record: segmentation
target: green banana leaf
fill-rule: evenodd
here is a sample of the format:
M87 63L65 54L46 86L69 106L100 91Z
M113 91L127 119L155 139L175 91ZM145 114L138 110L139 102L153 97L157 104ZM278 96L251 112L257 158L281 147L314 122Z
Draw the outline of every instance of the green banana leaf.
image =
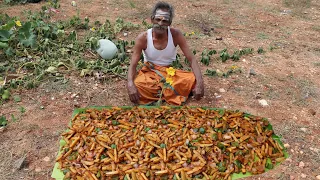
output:
M64 176L64 173L58 168L59 166L58 162L56 162L53 169L51 177L57 180L63 180ZM100 110L103 109L108 108L112 108L112 106L90 106L92 107L83 108L79 108L74 110L72 116L73 118L76 114L83 113L88 109L92 109L92 108ZM242 173L233 173L231 177L232 179L233 180L234 180L247 177L252 176L252 174L248 172L244 174ZM274 134L273 133L272 138L276 141L284 148L283 153L284 153L284 157L288 159L289 155L286 151L281 141L281 137L278 136ZM202 107L200 108L207 109L208 109L220 111L220 113L224 113L225 109L221 108L216 108ZM59 152L57 156L58 157L61 153L62 147L67 143L63 140L60 140ZM154 108L159 108L159 106L138 106L141 107L149 109ZM130 109L133 107L131 106L123 106L119 108L126 109ZM273 129L271 124L269 124L268 127L268 129L272 130ZM169 107L177 108L181 108L181 106L171 106ZM272 170L267 168L264 170L267 171ZM195 106L191 106L191 108L196 108ZM278 162L276 166L281 165ZM250 116L250 114L246 114L249 116ZM70 120L70 124L71 126L71 122Z

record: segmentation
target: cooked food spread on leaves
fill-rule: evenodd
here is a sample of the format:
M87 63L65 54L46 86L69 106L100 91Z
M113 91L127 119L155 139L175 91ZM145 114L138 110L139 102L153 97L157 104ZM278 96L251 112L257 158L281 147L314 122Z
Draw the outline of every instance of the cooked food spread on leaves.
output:
M65 179L89 180L110 179L145 180L152 179L174 179L178 180L195 179L231 179L232 173L244 173L249 172L253 174L263 173L267 169L271 169L276 163L285 160L282 146L272 138L273 134L272 127L266 119L241 112L218 109L213 110L208 109L184 107L180 108L173 108L164 106L159 108L150 108L134 107L130 109L114 107L109 109L88 109L84 112L75 115L67 132L63 133L62 137L66 144L61 148L61 153L56 160L59 164L59 168L65 173Z

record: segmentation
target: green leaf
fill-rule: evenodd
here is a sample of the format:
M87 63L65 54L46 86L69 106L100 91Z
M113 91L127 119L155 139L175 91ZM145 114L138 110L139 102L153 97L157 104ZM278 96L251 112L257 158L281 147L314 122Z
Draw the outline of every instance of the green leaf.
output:
M265 167L268 169L273 169L273 165L271 159L269 158L268 157L266 163Z
M0 126L6 126L8 122L9 121L7 121L5 116L1 116L0 119Z
M224 109L220 109L222 110L219 110L219 115L222 116L225 114L225 110Z
M68 169L64 169L63 172L63 174L65 174L71 171Z
M10 46L5 52L6 55L9 56L13 56L15 52L14 51ZM0 43L1 44L1 41ZM2 45L0 45L0 46L1 46Z
M26 47L34 47L36 44L36 36L33 34L29 34L28 36L20 34L19 35L19 41Z
M155 155L151 153L150 155L150 159L155 158L153 157L157 157Z
M178 180L177 176L176 178L176 173L173 178L173 180Z
M97 178L100 178L101 176L101 174L99 170L96 175Z
M112 149L116 149L118 147L114 144L112 144L111 147Z
M242 155L244 153L240 150L239 150L234 154L237 155Z
M145 130L147 132L151 129L148 127L146 127Z
M230 57L230 56L227 51L223 51L220 55L220 57L222 60L222 62L226 62Z
M23 107L21 106L20 105L19 110L21 113L25 113L26 111L27 110Z
M93 72L89 69L82 69L80 73L80 77L83 77L87 75L89 75Z
M217 165L219 172L225 172L227 168L225 167L225 163L223 162L219 162Z
M14 123L15 122L17 121L17 117L16 119L15 117L12 113L11 115L11 119Z
M0 30L0 41L9 41L10 37L10 32L6 30Z
M121 124L116 120L112 120L112 125L114 125L115 126Z
M215 50L210 50L208 53L210 56L217 53L217 51Z
M254 162L257 162L261 159L256 155L258 154L254 154Z
M280 138L280 137L274 134L272 134L272 138L275 140L281 139Z
M76 41L77 39L77 35L75 31L71 31L73 32L69 34L68 39L68 40L72 41Z
M165 148L166 146L167 145L163 143L161 144L160 145L161 148Z
M239 143L237 142L231 142L231 145L234 147L239 147Z
M53 74L58 72L57 68L53 66L49 66L45 71L45 72L50 73L52 73Z
M8 48L8 43L0 42L0 48L4 48L2 49L7 48Z
M106 158L107 156L103 154L103 156L102 154L100 158L101 160Z
M266 125L266 129L269 130L273 130L273 128L271 124L269 123L267 127Z
M260 54L261 54L265 52L263 48L261 47L259 47L257 51L259 55Z
M32 29L31 28L31 22L26 22L26 23L22 25L18 32L19 32L20 35L22 35L26 36L27 39L30 35L31 36Z
M6 89L6 91L5 89L2 95L2 100L8 100L10 96L10 91Z
M208 76L216 76L217 75L217 71L215 70L206 69L205 73L204 74Z
M234 163L238 168L239 168L243 167L241 166L241 162L239 160L235 160Z
M224 144L220 142L218 142L217 146L219 146L217 147L223 151L225 151L226 148Z
M162 124L168 124L168 121L165 119L163 119L161 120Z
M218 139L218 135L216 134L212 134L212 139L216 141Z
M13 98L15 102L21 102L21 97L17 95L16 94Z
M199 131L202 135L203 134L207 131L202 127L199 129Z
M240 56L238 52L235 52L231 57L232 60L234 61L238 61L240 58Z
M202 63L207 66L209 65L210 61L210 56L206 55L202 55L201 62Z
M121 63L119 60L115 59L113 60L112 60L110 64L109 64L107 68L110 69L112 69L120 65Z
M15 25L15 21L11 20L7 22L8 23L2 26L1 27L2 30L5 30L10 31Z
M191 163L191 159L189 157L186 162L189 164Z

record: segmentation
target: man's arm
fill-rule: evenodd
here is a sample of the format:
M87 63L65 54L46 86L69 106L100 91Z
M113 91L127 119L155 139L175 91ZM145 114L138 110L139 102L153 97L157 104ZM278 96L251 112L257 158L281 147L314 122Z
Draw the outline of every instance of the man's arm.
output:
M134 83L134 81L136 74L136 68L141 56L142 50L146 48L146 33L142 33L136 38L136 42L134 48L133 47L133 52L130 64L128 71L128 81L127 88L130 100L134 103L138 103L139 101L139 94L137 89Z
M183 35L178 29L174 29L174 33L173 33L175 41L175 44L179 45L179 46L187 59L190 63L191 67L196 79L196 85L194 90L195 96L195 97L198 101L204 94L204 88L202 76L200 68L195 58L195 57L191 51L184 36Z

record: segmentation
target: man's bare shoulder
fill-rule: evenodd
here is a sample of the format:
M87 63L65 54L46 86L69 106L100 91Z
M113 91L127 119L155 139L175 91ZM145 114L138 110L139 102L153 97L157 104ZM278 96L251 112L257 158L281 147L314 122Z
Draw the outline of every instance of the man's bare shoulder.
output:
M137 36L136 40L142 42L143 42L147 40L147 31L145 31L141 33Z
M146 49L147 45L147 31L140 33L136 38L136 48L142 49Z
M173 37L176 37L182 35L182 33L179 29L171 27L170 26L170 30Z
M179 29L175 28L172 28L172 26L170 29L174 43L175 46L179 45L180 47L181 43L185 42L184 41L184 37L182 33Z

